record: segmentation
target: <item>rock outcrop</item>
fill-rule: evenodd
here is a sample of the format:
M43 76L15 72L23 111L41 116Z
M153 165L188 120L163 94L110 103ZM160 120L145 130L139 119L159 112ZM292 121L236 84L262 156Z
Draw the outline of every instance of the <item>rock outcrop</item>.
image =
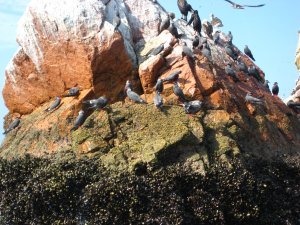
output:
M112 0L107 2L94 0L76 1L69 4L57 1L50 4L33 0L29 6L20 24L18 41L22 47L6 71L7 79L3 94L10 113L5 120L9 122L17 113L22 115L21 125L7 136L0 149L0 156L10 158L23 155L27 153L37 156L42 156L57 152L73 151L78 156L96 156L109 168L131 170L141 164L150 164L156 166L163 166L176 162L180 162L200 173L205 173L206 166L217 160L225 161L235 155L256 155L269 159L278 155L299 152L300 146L300 124L293 111L286 106L278 97L274 97L263 85L264 73L246 56L233 46L235 52L240 56L247 66L254 66L259 71L255 77L238 71L236 62L229 57L224 49L226 38L223 34L218 44L207 37L208 44L211 50L211 59L204 56L199 47L195 48L191 57L183 53L183 41L192 49L192 43L194 31L181 20L173 21L179 32L180 39L176 38L166 29L157 36L160 20L166 16L166 12L156 3L144 0ZM186 116L172 90L173 83L166 84L162 94L165 105L163 111L159 111L152 105L135 105L127 101L123 102L117 100L124 100L124 86L127 79L132 80L136 91L141 88L148 103L153 101L153 88L158 77L164 78L176 71L180 71L178 82L188 100L198 99L204 102L203 110L192 118ZM71 134L70 129L84 100L105 95L111 100L105 111L88 111L88 116L82 127ZM43 111L50 105L49 99L61 94L77 83L82 93L76 98L63 98L61 106L50 114ZM244 100L247 92L263 99L263 105L254 105ZM226 75L224 68L230 61L236 71L237 79ZM118 31L114 32L113 19L119 11L122 22ZM149 54L150 50L164 44L164 49L156 55ZM57 7L66 9L63 15L58 13Z

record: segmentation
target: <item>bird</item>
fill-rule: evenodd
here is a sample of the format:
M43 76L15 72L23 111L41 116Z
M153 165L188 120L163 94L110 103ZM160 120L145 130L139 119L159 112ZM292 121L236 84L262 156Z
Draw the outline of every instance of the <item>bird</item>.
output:
M162 21L159 28L159 34L164 30L168 29L170 25L170 19L171 19L169 14L168 12L167 16L168 17L163 20Z
M212 58L211 51L208 45L207 44L203 44L202 46L202 50L201 51L202 55L209 59L211 62L212 60Z
M231 63L228 63L225 67L225 71L226 75L228 75L236 82L240 80L238 79L236 74L234 70L231 65Z
M277 82L274 82L272 89L272 94L277 96L279 92L279 87Z
M88 106L90 107L87 109L102 109L107 105L108 101L108 99L104 96L102 96L96 99L94 99L83 101L83 105L84 104Z
M124 90L125 94L128 88L132 90L133 90L133 86L131 82L132 81L127 80L124 88Z
M15 118L13 122L9 124L8 128L6 129L5 130L3 134L4 135L8 133L14 129L19 126L20 122L20 118L18 117L16 118Z
M233 36L230 30L227 35L227 43L231 45L232 45Z
M195 56L191 49L187 46L186 42L183 42L182 45L182 57L186 56L193 59L195 58Z
M163 82L177 82L177 81L179 77L179 75L182 71L180 70L178 70L174 72L170 74L170 75L163 79Z
M288 107L296 110L300 110L300 102L294 102L293 100L289 100L287 103L287 105Z
M164 50L164 44L163 43L161 44L157 47L151 50L150 51L147 55L148 56L153 56L157 55Z
M238 62L237 66L238 66L239 71L243 72L247 74L249 74L249 73L248 69L246 65L240 56L239 56L237 60Z
M229 0L225 0L225 1L230 3L234 9L244 9L244 7L261 7L265 5L266 4L252 5L241 5L233 2Z
M179 87L177 82L175 82L173 86L173 90L174 94L178 97L179 101L183 102L187 102L187 100L181 88Z
M200 111L202 107L203 103L199 100L196 100L192 101L187 101L183 103L183 108L184 106L185 113L190 114L194 114Z
M176 38L180 38L182 35L183 34L179 34L177 28L172 21L168 29L168 31Z
M157 84L156 82L155 88L156 92L162 93L160 92L162 92L164 87L163 84L163 79L159 79L161 78L157 79Z
M182 15L181 19L182 19L186 21L187 21L187 18L188 12L192 12L194 11L191 6L192 5L188 4L186 0L177 0L177 4L180 11Z
M250 103L259 104L263 104L263 100L256 98L252 96L252 93L248 92L245 97L245 101Z
M205 20L202 22L202 27L204 31L204 32L208 38L209 37L211 39L213 39L212 32L213 34L213 27L211 23L209 21Z
M216 45L219 44L220 36L220 32L218 29L213 35L213 40Z
M147 104L145 100L144 100L136 93L129 88L128 88L126 92L129 99L132 101L136 103L140 103Z
M160 94L160 92L156 91L153 101L155 106L159 109L161 110L163 105L163 100Z
M249 49L247 45L245 45L244 52L244 53L254 61L255 61L255 60L250 49Z
M47 112L51 111L55 109L60 105L61 101L61 97L56 97L54 103L49 107L45 110L43 111Z
M63 97L68 97L77 96L81 93L80 92L78 87L73 87L69 89L67 94L64 94Z
M249 75L255 77L258 81L262 81L262 79L258 71L254 65L250 66L248 69Z
M267 84L271 83L267 80L266 79L263 85L265 87L266 87L269 92L270 92L269 85Z
M210 14L211 24L213 27L223 27L222 21L217 17L214 16L214 14Z
M234 60L237 60L237 56L238 57L234 50L231 46L232 45L226 44L225 46L225 50L228 55Z
M192 43L193 47L193 48L197 48L199 44L200 41L198 36L196 35L194 38Z
M74 123L74 125L70 130L70 132L77 130L80 126L84 123L85 119L86 116L84 111L82 110L80 110L76 119Z
M119 16L119 11L117 11L115 17L113 19L113 24L115 33L117 30L118 32L118 27L119 27L121 23L120 14Z
M202 27L201 20L198 14L198 11L196 10L195 9L191 16L190 20L188 21L187 25L191 25L189 24L193 23L193 28L196 33L200 36L201 36L201 31Z

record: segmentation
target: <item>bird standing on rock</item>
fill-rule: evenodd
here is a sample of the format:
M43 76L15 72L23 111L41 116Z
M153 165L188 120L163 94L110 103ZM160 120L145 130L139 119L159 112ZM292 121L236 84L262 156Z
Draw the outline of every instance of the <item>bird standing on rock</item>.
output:
M232 33L230 32L232 31L229 31L227 37L227 43L231 45L232 45L233 37Z
M196 9L191 16L190 20L188 21L187 25L191 25L189 24L193 23L193 28L196 33L200 36L201 36L201 32L202 26L201 20L198 14L198 12Z
M193 49L198 47L198 46L200 42L199 37L196 35L193 40L192 45L193 45Z
M209 37L211 39L213 39L212 32L213 34L213 27L211 23L209 21L205 20L202 22L202 27L204 31L204 32L208 38Z
M78 87L73 87L69 89L68 94L64 94L63 97L67 97L78 96L80 92Z
M60 105L61 101L61 97L56 97L55 101L50 107L43 111L47 112L51 111L55 109Z
M213 35L213 40L216 45L219 44L220 36L220 32L218 29Z
M257 104L263 104L263 101L260 99L256 98L252 96L252 92L251 94L250 92L246 94L245 99L246 102Z
M168 12L167 17L167 18L163 20L162 21L160 25L159 32L160 33L164 30L168 29L170 25L170 19L171 21L170 15Z
M279 87L277 82L274 82L272 89L272 94L276 96L278 95L279 91Z
M19 126L20 122L20 118L18 116L13 122L9 124L8 128L6 129L5 130L3 134L3 135L8 133L14 129Z
M193 100L195 101L184 102L183 105L184 108L186 113L189 114L194 114L200 111L202 107L202 102L198 100Z
M173 90L174 94L178 97L179 101L183 102L187 102L187 100L181 88L179 87L177 82L175 82L173 86Z
M236 82L240 80L238 79L236 74L234 70L231 65L231 63L228 63L225 68L225 72L227 76L228 74L231 78L232 76L232 79Z
M163 84L163 80L159 78L157 81L156 86L155 84L155 88L156 92L162 93L160 92L162 92L164 87Z
M266 87L269 92L270 92L269 85L267 84L271 83L267 80L266 79L263 85L265 87Z
M247 45L245 45L244 52L244 53L254 61L255 61L255 60L250 49L249 49Z
M102 109L107 105L108 101L108 99L106 97L102 96L97 99L95 99L83 101L83 104L87 105L88 106L90 107L87 109Z
M262 81L262 79L258 71L254 65L250 66L248 69L249 75L254 77L255 78L259 81Z
M212 58L211 51L208 45L207 44L203 44L202 46L202 50L201 51L202 55L209 59L211 62L212 60Z
M248 69L246 65L240 56L239 56L237 60L238 60L238 69L242 72L247 73L245 74L249 74L249 73Z
M119 14L119 10L118 12L117 10L116 15L113 19L113 24L115 33L117 30L118 32L118 27L120 26L121 22L120 15Z
M185 56L190 57L188 58L194 59L195 57L195 56L192 50L187 46L186 42L181 43L183 44L182 47L182 58Z
M225 46L225 50L228 55L234 60L237 60L238 55L236 53L231 45L227 44Z
M137 103L147 104L148 103L144 100L136 93L129 88L128 88L126 92L129 99L134 102Z
M76 119L74 123L74 125L70 130L70 132L77 130L84 122L85 120L85 112L82 110L80 110Z
M193 10L190 4L188 4L186 0L177 0L177 4L180 11L182 15L181 19L185 20L186 22L187 20L188 11L189 12L193 12Z
M178 70L172 73L167 77L164 79L163 78L163 82L177 82L178 78L179 78L179 74L183 71L180 70Z
M155 106L159 109L161 110L163 105L163 100L159 92L157 91L156 91L153 101Z

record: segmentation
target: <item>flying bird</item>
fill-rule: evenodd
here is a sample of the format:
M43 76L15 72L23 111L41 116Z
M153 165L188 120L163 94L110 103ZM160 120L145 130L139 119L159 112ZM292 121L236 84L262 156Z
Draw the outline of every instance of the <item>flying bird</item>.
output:
M213 14L210 15L211 21L211 25L215 27L223 27L222 21L217 17L213 16L215 15Z
M233 2L229 0L224 0L230 3L234 9L244 9L244 7L261 7L265 5L266 4L254 5L241 5Z

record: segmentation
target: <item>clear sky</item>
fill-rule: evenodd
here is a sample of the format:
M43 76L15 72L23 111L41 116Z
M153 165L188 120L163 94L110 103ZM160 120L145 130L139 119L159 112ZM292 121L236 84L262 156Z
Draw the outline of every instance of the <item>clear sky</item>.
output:
M242 50L246 43L251 50L256 60L257 65L265 72L267 79L273 84L276 80L279 84L280 88L279 96L284 99L289 96L292 90L295 86L295 82L299 75L296 69L294 62L298 36L297 32L300 30L300 18L299 14L300 4L300 0L234 0L238 3L243 4L258 4L265 3L266 5L260 8L247 8L243 10L238 10L231 8L229 4L223 0L188 0L194 9L198 10L201 19L209 19L210 12L222 19L224 26L221 30L226 33L230 30L234 36L233 43ZM0 0L0 89L2 90L5 80L5 68L12 57L17 50L18 46L16 42L16 31L17 23L24 11L29 0L10 0L8 1ZM180 16L176 0L158 0L167 11L175 12L177 18L181 17ZM3 124L3 118L8 111L5 106L1 94L0 101L0 124ZM4 139L1 131L0 138L0 142Z

